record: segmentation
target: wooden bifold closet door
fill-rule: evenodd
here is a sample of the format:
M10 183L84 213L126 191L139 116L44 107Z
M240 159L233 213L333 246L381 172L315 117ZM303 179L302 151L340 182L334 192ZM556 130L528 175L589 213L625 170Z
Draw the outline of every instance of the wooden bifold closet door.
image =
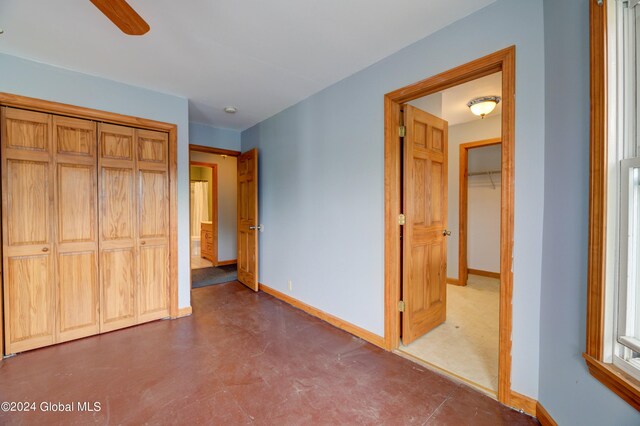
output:
M6 107L2 107L2 222L5 353L13 353L96 334L168 316L169 312L169 229L168 134Z
M99 132L100 166L99 184L101 221L100 246L102 297L102 330L107 331L169 316L168 291L169 237L168 186L168 139L165 133L141 130L107 124L100 124Z

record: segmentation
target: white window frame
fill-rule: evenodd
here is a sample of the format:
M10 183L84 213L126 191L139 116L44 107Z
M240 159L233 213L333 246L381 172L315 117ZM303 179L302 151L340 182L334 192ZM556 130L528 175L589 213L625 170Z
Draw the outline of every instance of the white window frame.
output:
M608 228L617 231L608 233L607 250L607 281L605 313L605 341L604 362L610 362L640 381L640 357L632 355L640 353L640 330L634 329L640 326L629 319L629 311L635 319L636 300L640 275L640 248L637 244L629 244L633 231L640 240L640 142L636 137L640 123L639 112L640 95L636 86L640 76L640 54L636 50L640 45L640 0L617 0L609 3L609 20L610 36L609 46L610 58L609 69L610 73L609 86L610 100L608 113L610 126L609 133L609 154L609 199L607 208L609 212ZM633 224L628 223L630 219L634 220Z

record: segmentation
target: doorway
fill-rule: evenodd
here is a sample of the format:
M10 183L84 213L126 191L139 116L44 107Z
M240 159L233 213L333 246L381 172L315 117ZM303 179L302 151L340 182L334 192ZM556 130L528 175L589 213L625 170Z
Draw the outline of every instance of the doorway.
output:
M191 270L192 288L199 288L234 281L238 278L237 267L237 161L240 152L223 150L200 146L190 145L190 234Z
M454 309L447 310L449 299L455 299L454 290L447 293L448 287L455 287L459 268L447 266L449 254L459 251L458 247L446 250L452 244L446 240L458 235L457 221L449 221L449 209L459 204L449 199L448 182L449 178L448 167L458 156L457 145L453 151L447 149L448 123L434 114L415 112L429 107L416 106L414 102L431 95L441 95L449 89L454 91L483 78L498 77L502 111L496 120L499 124L497 136L501 140L500 176L499 247L499 284L492 286L496 289L495 311L497 319L494 323L497 343L493 355L497 361L497 376L492 387L484 387L463 376L427 361L423 364L437 367L451 375L475 385L507 405L515 403L510 387L511 353L511 317L513 221L513 168L514 160L513 141L515 72L515 48L511 47L387 94L385 101L385 339L388 349L403 352L411 341L417 342L425 334L437 333L456 322ZM490 137L481 137L479 132L472 132L472 138L462 142L469 142ZM452 351L464 360L465 351L458 348ZM469 306L458 309L467 320ZM458 286L460 290L470 290L473 286ZM455 274L447 284L447 274ZM483 121L491 119L489 114L484 118L476 118ZM469 112L466 102L460 108ZM444 121L443 125L428 116ZM427 346L437 347L441 343Z

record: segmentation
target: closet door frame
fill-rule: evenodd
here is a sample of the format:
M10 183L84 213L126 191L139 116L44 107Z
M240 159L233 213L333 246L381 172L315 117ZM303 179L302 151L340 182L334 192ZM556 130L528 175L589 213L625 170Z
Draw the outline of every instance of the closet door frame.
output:
M169 123L93 109L0 92L0 106L10 107L95 121L155 131L166 132L168 136L169 154L169 265L169 306L170 317L174 319L180 316L178 306L178 271L177 258L178 254L177 225L177 125ZM0 343L2 347L1 354L5 355L4 334L4 325L0 329ZM4 319L3 305L0 303L0 318ZM2 282L2 289L4 294L4 282ZM0 269L0 278L3 273Z

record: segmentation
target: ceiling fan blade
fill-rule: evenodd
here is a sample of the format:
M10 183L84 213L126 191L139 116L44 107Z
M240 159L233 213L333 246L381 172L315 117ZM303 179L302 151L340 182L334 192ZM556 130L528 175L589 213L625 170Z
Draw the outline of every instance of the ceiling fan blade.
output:
M142 35L148 32L150 28L143 18L124 0L89 0L121 30L126 34L131 35Z

